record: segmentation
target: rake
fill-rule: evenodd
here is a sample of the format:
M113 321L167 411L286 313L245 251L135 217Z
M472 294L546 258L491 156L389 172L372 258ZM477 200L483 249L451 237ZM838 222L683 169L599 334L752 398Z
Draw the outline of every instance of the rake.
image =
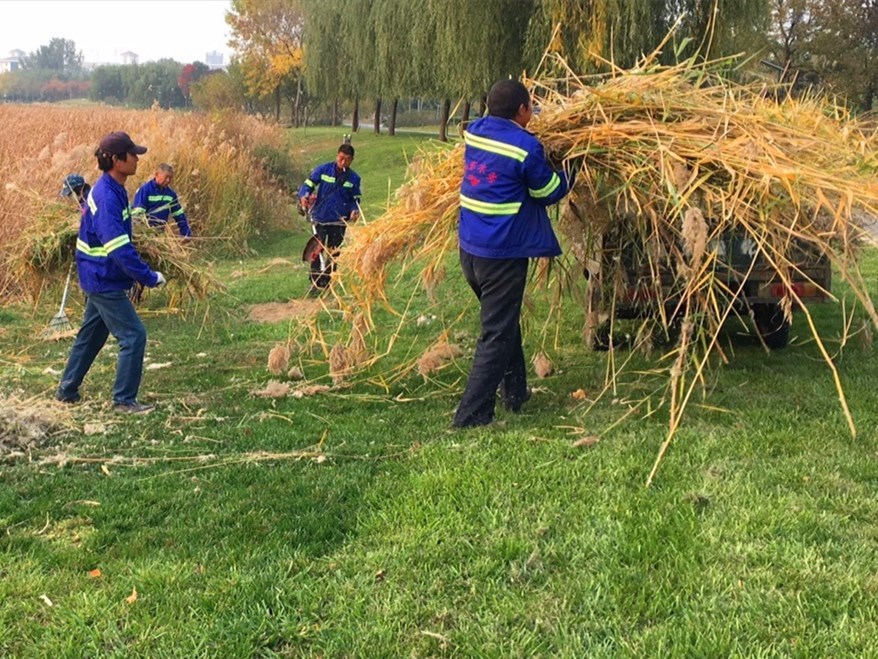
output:
M48 326L43 332L44 338L49 337L53 337L66 332L71 331L73 327L66 314L65 309L73 269L71 267L68 271L59 311L50 319Z

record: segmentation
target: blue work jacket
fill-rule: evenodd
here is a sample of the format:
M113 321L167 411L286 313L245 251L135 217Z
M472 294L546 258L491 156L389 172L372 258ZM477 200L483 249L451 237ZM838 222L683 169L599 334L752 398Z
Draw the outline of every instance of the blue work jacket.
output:
M315 168L301 186L298 193L300 198L316 193L316 200L311 209L311 221L319 223L324 223L344 221L348 220L352 212L358 209L358 204L361 198L360 181L360 176L350 168L343 171L337 171L335 160Z
M465 147L464 176L461 185L459 233L460 246L466 253L485 258L553 257L561 254L561 249L550 223L546 208L562 199L569 192L570 182L564 172L555 172L547 162L542 145L536 137L512 120L490 116L475 120L464 133Z
M81 219L77 242L76 259L80 285L84 293L102 293L130 289L135 281L153 288L158 282L157 274L142 260L132 242L132 226L127 192L124 187L105 172L95 184L87 197L87 207Z
M132 212L135 217L145 215L150 227L163 227L171 217L176 221L181 236L189 238L192 234L188 221L177 194L171 187L160 187L153 178L141 186L135 194Z

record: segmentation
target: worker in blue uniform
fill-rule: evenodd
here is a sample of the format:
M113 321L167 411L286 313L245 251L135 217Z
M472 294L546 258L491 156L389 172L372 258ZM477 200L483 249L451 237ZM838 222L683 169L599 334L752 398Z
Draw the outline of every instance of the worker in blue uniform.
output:
M571 183L566 174L550 167L539 139L525 129L534 115L530 95L524 84L513 80L502 80L493 85L487 99L488 115L471 123L464 133L465 146L463 179L461 185L459 225L459 254L464 277L480 302L481 331L466 387L453 419L454 427L470 427L488 424L493 421L498 388L507 409L517 413L530 397L520 329L520 314L530 258L559 256L561 249L548 218L547 207L560 201L569 191Z
M58 400L68 403L78 402L81 398L79 389L94 360L111 333L120 344L112 401L117 412L145 414L154 408L136 400L142 374L147 335L146 330L126 292L137 282L148 287L157 287L167 282L160 272L153 271L141 258L132 242L132 225L125 181L136 172L139 156L146 152L146 148L135 144L126 132L113 132L104 137L95 153L98 167L103 173L88 195L86 210L81 220L76 248L76 261L80 285L86 296L86 306L81 327L74 342L56 394Z
M91 187L85 180L83 176L77 173L72 173L65 177L60 194L63 197L73 197L84 212L86 207L86 201Z
M347 224L356 222L359 218L359 204L361 197L360 176L350 168L356 151L350 144L342 144L338 149L335 161L326 163L315 168L301 186L298 192L300 209L306 209L312 225L312 230L321 248L314 251L309 259L311 264L310 271L311 291L318 291L329 286L339 248L343 241Z
M141 217L146 218L149 225L154 228L163 228L171 218L176 222L180 235L185 238L191 238L192 232L186 215L175 190L171 187L174 177L174 171L172 166L166 163L161 163L157 168L152 178L144 184L136 191L132 208L132 213L135 218Z

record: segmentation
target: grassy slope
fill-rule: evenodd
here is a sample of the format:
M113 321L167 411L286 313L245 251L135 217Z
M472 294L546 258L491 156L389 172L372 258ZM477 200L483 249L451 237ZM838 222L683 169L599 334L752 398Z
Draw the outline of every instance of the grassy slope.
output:
M850 345L837 360L861 433L850 438L827 370L808 341L767 356L751 341L728 334L735 360L714 379L705 406L694 405L651 490L642 487L666 428L665 413L620 425L589 450L570 447L573 437L606 429L625 407L610 396L587 415L568 394L575 389L598 390L608 356L583 352L577 341L579 316L570 307L553 356L561 367L519 417L500 412L501 425L465 433L447 428L468 359L424 385L416 375L384 391L365 384L338 395L271 402L246 395L269 378L263 368L268 349L291 332L287 323L261 327L245 321L245 305L300 296L307 282L301 265L265 267L271 258L298 253L305 233L296 218L294 232L263 243L259 258L220 265L220 273L245 268L252 276L230 280L230 294L212 301L211 322L149 315L151 362L173 362L175 367L146 372L144 392L156 392L161 411L143 419L116 419L104 406L113 371L112 350L105 349L90 377L78 420L113 423L109 434L72 438L70 455L164 457L212 454L236 463L105 464L40 465L37 459L0 462L0 654L19 656L620 656L840 656L878 653L878 513L874 389L878 366L866 351ZM55 312L47 307L35 316L23 310L0 310L4 328L0 392L16 388L48 396L55 381L44 369L62 367L68 345L35 344L29 335ZM375 218L385 195L384 180L400 181L399 140L355 135L367 214ZM468 308L467 329L475 335L475 310L451 260L439 307L416 298L414 310L449 318ZM310 130L293 136L308 164L332 157L338 131ZM328 460L243 460L245 451L291 452L311 446L324 437ZM432 327L402 329L399 343L421 348L434 338ZM830 305L814 310L826 335L835 336L842 309ZM297 357L311 378L322 373L310 354ZM878 263L872 254L865 265L873 282ZM534 318L545 309L537 295ZM801 319L793 332L805 336ZM137 602L125 602L136 587Z

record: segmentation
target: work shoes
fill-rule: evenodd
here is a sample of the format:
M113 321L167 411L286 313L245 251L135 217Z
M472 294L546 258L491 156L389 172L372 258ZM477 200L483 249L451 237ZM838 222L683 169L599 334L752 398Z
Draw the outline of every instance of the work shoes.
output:
M68 394L64 394L57 392L55 396L56 400L62 403L69 404L74 404L80 402L81 398L79 393Z
M130 403L118 403L114 404L114 410L119 413L135 415L144 415L149 413L155 409L155 406L151 405L144 405L136 402Z

